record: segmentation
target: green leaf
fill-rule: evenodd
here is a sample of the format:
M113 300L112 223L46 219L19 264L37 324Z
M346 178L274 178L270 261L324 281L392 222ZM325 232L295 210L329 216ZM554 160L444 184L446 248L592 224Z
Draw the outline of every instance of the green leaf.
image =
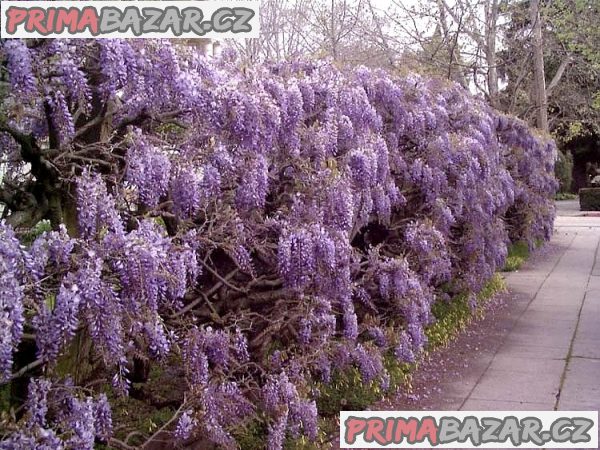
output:
M52 311L54 310L56 301L56 295L54 294L48 294L45 299L45 303L49 310Z

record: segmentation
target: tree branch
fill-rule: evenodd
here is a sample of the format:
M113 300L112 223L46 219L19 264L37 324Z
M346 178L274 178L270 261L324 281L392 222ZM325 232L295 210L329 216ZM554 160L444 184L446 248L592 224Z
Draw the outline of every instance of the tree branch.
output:
M552 91L559 83L567 67L570 63L572 59L570 55L567 55L563 60L557 70L553 78L549 84L546 89L546 94L548 98L551 95Z
M13 374L6 380L2 382L0 382L0 384L5 384L7 383L23 376L28 372L42 365L43 364L43 360L42 359L38 359L23 367L18 371Z

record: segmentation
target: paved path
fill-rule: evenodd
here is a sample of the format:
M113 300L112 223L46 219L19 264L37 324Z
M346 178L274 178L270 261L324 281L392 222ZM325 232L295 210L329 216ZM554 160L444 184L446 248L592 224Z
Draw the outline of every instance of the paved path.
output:
M553 243L561 249L532 268L509 274L507 284L518 300L517 316L503 340L470 390L466 387L465 396L460 408L466 410L600 410L600 217L587 217L577 213L574 202L560 202Z

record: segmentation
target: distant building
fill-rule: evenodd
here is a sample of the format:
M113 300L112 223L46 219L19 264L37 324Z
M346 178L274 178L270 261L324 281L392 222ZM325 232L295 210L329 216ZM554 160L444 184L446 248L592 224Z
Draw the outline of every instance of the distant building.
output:
M217 57L220 55L222 48L220 42L216 40L205 38L196 38L192 39L185 39L185 45L196 48L199 52L205 56L210 58Z

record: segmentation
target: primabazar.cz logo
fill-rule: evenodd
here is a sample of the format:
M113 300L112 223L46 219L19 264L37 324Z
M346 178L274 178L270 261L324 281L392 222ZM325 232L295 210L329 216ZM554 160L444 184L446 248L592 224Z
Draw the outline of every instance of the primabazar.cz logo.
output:
M2 38L162 38L248 38L259 37L259 0L197 1L4 1L0 2L1 25L0 32Z
M370 449L393 448L547 448L566 448L587 449L598 448L598 411L577 412L557 411L491 411L487 412L447 411L424 412L406 411L341 411L340 416L340 448Z

